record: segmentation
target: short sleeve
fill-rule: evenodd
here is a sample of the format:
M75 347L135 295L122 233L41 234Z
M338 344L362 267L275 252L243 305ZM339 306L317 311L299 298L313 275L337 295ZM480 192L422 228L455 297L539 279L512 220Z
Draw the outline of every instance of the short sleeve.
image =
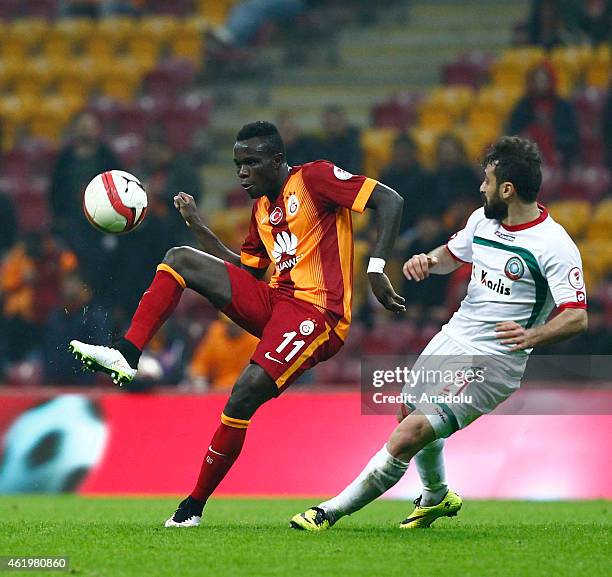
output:
M556 306L560 309L569 308L587 308L586 289L583 274L581 257L578 249L574 242L566 234L550 245L555 248L548 254L544 256L542 266L548 285Z
M454 259L466 263L472 263L472 251L473 241L477 224L483 217L483 208L480 208L471 214L464 228L452 235L448 241L446 247L449 252Z
M378 181L361 175L354 175L328 161L317 161L303 165L302 169L304 182L314 199L330 206L341 206L360 213L364 211L367 203Z
M258 269L267 268L271 262L261 238L257 227L256 212L257 203L254 203L250 221L248 234L241 248L240 258L241 264L249 267Z

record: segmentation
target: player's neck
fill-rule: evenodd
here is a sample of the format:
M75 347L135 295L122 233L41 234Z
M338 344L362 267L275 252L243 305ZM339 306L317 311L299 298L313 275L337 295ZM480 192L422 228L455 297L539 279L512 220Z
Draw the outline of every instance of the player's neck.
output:
M273 190L265 195L273 202L277 199L285 184L290 173L291 168L285 163L281 166L279 170L279 174L277 182Z
M504 225L511 226L515 226L525 224L536 220L540 215L540 211L536 202L526 204L518 201L517 203L513 203L508 206L508 216L502 221Z

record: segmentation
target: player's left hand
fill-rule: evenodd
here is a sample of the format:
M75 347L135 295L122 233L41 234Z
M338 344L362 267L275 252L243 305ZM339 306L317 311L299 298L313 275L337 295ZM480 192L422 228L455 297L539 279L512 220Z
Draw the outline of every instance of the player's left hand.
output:
M179 211L188 226L201 224L200 215L197 208L194 197L184 192L179 192L173 199L174 205Z
M388 310L395 312L405 311L405 299L399 295L395 293L390 281L384 273L368 273L368 276L372 290L378 301Z
M536 346L536 334L534 329L526 329L514 321L505 321L496 323L495 330L496 338L500 340L501 344L512 345L509 352L524 350Z

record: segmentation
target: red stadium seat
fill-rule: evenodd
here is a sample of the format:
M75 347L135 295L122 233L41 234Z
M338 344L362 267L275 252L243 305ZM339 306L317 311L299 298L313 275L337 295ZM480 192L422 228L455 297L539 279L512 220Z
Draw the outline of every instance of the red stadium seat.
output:
M473 51L464 54L456 61L444 67L442 73L443 79L443 83L447 85L456 84L466 84L474 88L478 88L487 81L490 68L493 60L492 56L481 51Z
M192 62L184 59L170 59L162 62L153 70L148 74L145 81L146 83L147 92L152 95L163 95L174 96L192 86L195 76L196 71Z
M50 213L48 203L47 194L48 182L44 179L34 179L30 178L22 181L12 193L15 203L20 232L48 230L50 225Z
M417 93L405 93L395 96L391 99L374 106L371 113L373 126L384 128L396 128L400 130L405 130L414 124L416 117L417 108L423 97Z
M609 170L602 166L574 166L571 170L560 190L560 197L565 198L585 198L592 202L600 199L609 192L612 181Z
M122 134L112 139L111 144L112 149L119 157L122 163L126 167L132 167L136 166L140 163L142 156L144 144L144 139L141 133L136 133L132 132L130 133Z
M52 165L57 153L56 148L46 140L32 139L28 139L6 153L3 160L3 165L4 171L7 175L17 177L30 174L45 176L49 174L52 169Z

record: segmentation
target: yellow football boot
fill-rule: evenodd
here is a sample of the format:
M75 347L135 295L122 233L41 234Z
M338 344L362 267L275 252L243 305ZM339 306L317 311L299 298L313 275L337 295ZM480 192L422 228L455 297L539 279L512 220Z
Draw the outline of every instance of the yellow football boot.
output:
M294 529L310 531L321 531L329 529L332 525L326 512L322 509L318 507L313 507L300 514L295 515L291 520L290 527Z
M462 505L462 500L459 495L449 490L445 496L439 504L433 506L425 507L420 507L421 495L413 502L416 506L412 513L405 520L400 523L400 529L407 529L428 528L438 518L456 516Z

